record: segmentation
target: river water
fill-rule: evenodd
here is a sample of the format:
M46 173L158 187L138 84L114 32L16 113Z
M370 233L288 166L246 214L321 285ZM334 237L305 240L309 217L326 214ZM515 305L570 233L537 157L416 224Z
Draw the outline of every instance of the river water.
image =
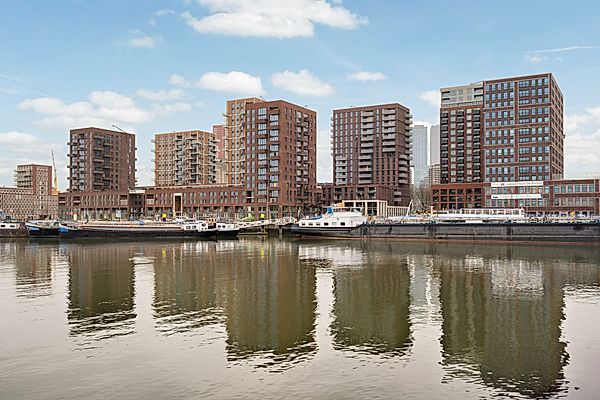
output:
M195 399L204 398L319 399L434 398L455 399L506 398L597 398L600 392L600 247L570 246L437 244L431 243L260 240L219 241L215 242L108 242L0 241L0 399Z

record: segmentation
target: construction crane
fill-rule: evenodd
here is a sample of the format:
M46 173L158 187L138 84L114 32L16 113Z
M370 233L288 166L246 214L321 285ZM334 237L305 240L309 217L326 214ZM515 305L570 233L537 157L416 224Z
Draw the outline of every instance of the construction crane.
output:
M52 157L53 169L54 175L52 193L53 195L57 196L59 192L58 185L57 172L54 155L53 148L51 151Z

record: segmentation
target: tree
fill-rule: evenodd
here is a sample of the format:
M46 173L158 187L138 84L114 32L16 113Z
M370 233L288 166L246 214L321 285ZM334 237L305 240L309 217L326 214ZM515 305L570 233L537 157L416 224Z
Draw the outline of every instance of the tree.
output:
M424 212L429 210L432 203L432 191L430 185L426 184L420 184L418 185L411 185L411 197L413 208L416 212Z

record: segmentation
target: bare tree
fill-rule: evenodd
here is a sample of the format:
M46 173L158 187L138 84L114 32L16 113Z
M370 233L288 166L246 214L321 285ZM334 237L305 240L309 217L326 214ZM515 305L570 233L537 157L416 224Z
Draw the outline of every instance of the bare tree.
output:
M423 212L428 211L432 203L432 193L430 185L426 184L421 184L417 185L411 185L411 198L415 212Z

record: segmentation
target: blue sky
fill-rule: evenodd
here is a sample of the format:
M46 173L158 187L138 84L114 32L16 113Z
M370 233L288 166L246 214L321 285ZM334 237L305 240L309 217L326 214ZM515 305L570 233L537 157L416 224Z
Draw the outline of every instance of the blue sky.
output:
M457 1L167 0L129 1L116 0L22 1L4 2L0 39L0 185L12 185L14 165L26 162L50 162L50 148L56 153L61 189L66 189L68 128L95 125L109 128L114 124L138 134L138 183L151 184L151 137L158 132L194 129L210 130L213 123L221 123L226 99L260 94L267 99L285 99L318 111L318 180L330 180L329 121L333 108L397 101L411 108L415 122L437 122L437 92L441 87L494 78L540 72L553 72L565 96L566 134L566 176L578 176L600 172L600 27L597 22L600 4L594 1Z

